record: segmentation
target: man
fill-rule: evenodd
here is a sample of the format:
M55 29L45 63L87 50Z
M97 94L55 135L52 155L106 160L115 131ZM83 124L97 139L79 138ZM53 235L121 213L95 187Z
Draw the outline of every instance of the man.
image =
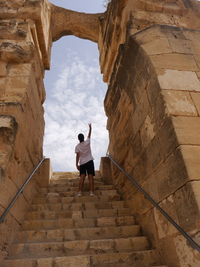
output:
M93 159L92 152L91 154L90 140L92 128L91 124L87 124L89 125L89 130L87 139L84 142L84 136L81 132L78 136L78 139L80 143L75 147L76 159L76 166L80 173L79 190L77 196L81 196L82 194L86 174L88 175L90 190L90 196L94 196L94 181L93 176L95 176L94 164Z

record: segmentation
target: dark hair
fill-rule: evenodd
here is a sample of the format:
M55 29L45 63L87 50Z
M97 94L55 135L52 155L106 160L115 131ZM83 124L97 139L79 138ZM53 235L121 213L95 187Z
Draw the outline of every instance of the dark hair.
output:
M78 133L78 140L81 142L85 141L84 140L84 136L81 132L79 135Z

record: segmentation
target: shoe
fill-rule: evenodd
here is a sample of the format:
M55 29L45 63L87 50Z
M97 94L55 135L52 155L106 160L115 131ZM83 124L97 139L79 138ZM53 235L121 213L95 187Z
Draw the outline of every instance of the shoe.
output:
M91 191L90 194L90 196L95 196L94 192Z
M78 197L82 196L82 192L78 192L76 196Z

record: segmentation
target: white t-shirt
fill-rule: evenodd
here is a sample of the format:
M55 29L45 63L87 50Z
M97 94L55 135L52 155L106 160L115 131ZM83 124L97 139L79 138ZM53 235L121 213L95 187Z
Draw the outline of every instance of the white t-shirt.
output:
M84 141L78 144L75 148L75 153L80 153L80 156L79 161L80 165L82 165L88 162L88 161L93 160L93 156L92 156L90 144L90 139L88 138L87 137L86 141Z

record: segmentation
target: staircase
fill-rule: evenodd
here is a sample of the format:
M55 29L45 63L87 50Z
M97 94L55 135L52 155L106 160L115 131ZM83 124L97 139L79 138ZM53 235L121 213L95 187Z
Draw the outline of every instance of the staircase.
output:
M52 180L48 188L41 188L37 196L33 201L30 211L26 215L24 222L22 226L22 231L17 234L16 239L10 248L8 257L3 263L2 267L108 267L137 267L144 267L159 266L159 259L156 251L151 249L150 245L147 238L141 234L140 226L136 224L130 209L126 207L126 205L112 185L105 185L100 178L95 179L95 196L91 197L87 191L88 185L86 180L85 187L86 189L82 197L76 197L78 185L78 178L71 179L62 177L62 179Z

